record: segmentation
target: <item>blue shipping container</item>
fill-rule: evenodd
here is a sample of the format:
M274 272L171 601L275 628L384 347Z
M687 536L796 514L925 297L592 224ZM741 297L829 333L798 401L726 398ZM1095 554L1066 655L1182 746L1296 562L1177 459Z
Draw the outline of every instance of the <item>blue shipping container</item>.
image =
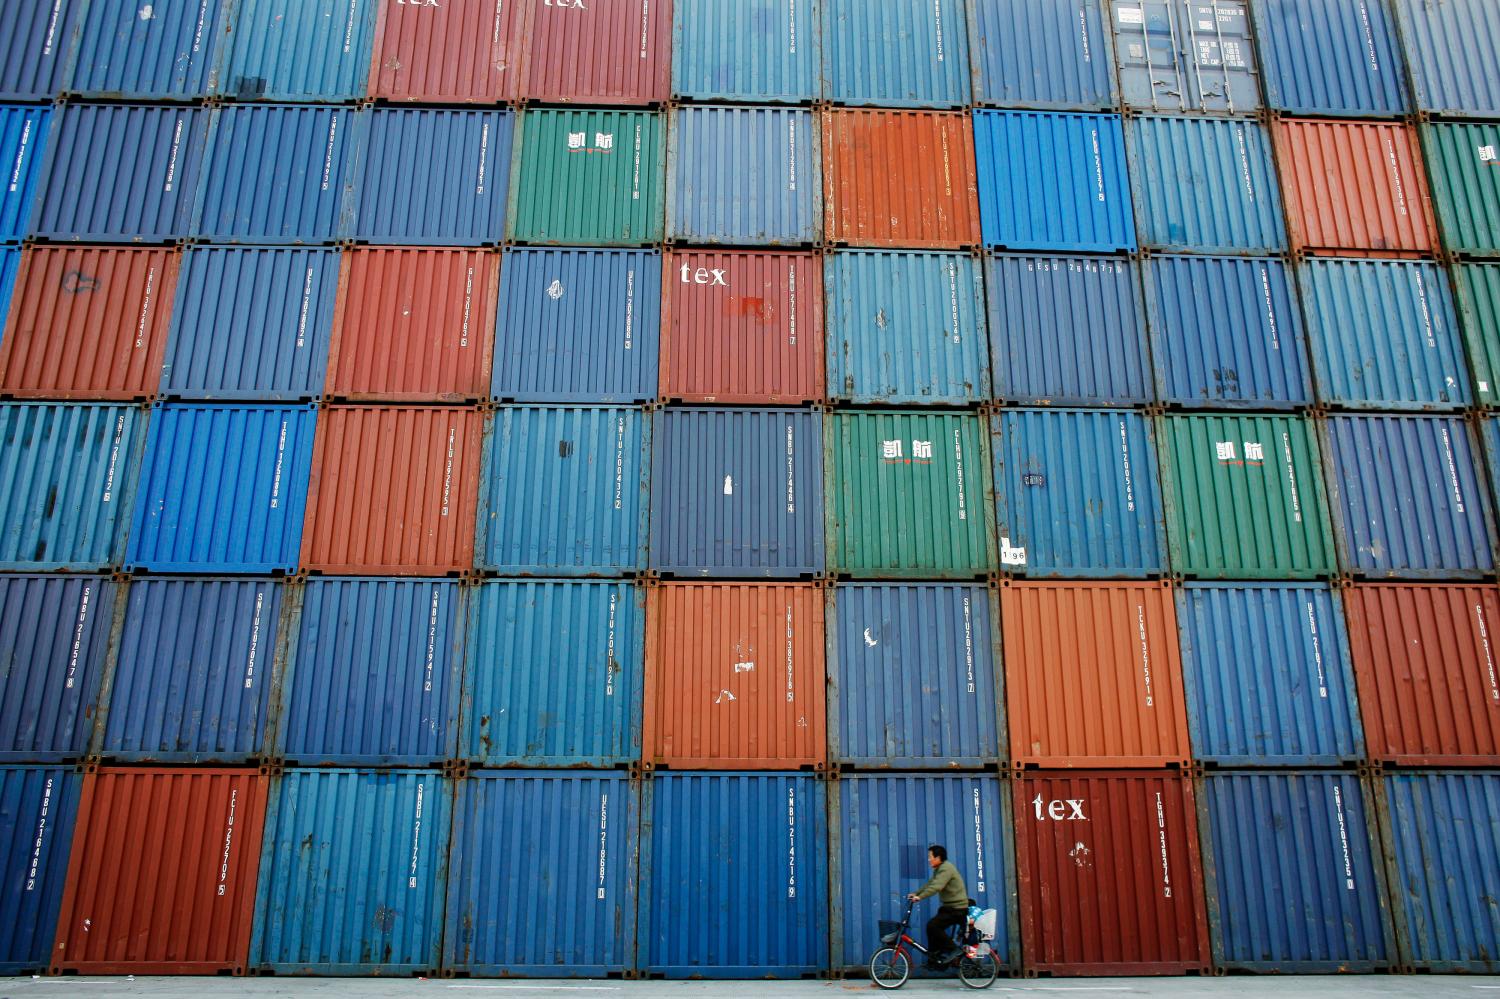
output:
M0 767L0 975L44 974L50 962L54 933L66 878L82 780L70 767Z
M131 98L165 100L190 100L208 96L218 89L219 69L231 14L229 0L174 1L146 4L85 0L67 73L66 92L93 98Z
M95 751L111 760L158 763L252 763L262 754L269 701L279 651L283 585L266 580L182 580L136 579L128 588L123 626L110 676L101 698L105 705L103 736Z
M3 335L9 311L10 300L22 255L22 247L14 245L0 245L0 343L3 343Z
M1494 73L1494 54L1500 47L1500 6L1489 0L1393 0L1398 24L1411 77L1417 111L1463 117L1500 118L1500 74Z
M701 0L673 5L674 35L672 62L672 91L675 97L692 100L719 100L773 103L803 103L821 96L818 0Z
M18 241L28 234L39 172L45 149L52 113L49 108L39 107L0 106L0 164L5 170L5 186L0 191L0 241L9 242Z
M1007 758L1000 663L999 616L990 592L984 585L921 583L917 584L839 584L832 593L828 615L828 730L833 762L862 767L907 769L980 768Z
M1262 105L1247 0L1109 0L1113 14L1111 24L1124 104L1135 110L1162 112L1254 114Z
M473 592L466 647L460 756L474 764L496 766L596 767L622 766L640 759L646 593L638 585L625 581L504 580L485 582Z
M349 101L365 96L369 76L377 6L375 0L341 0L337 3L310 3L305 0L236 0L235 24L221 88L222 95L238 100Z
M317 416L315 406L156 404L153 414L126 557L128 570L233 574L292 572L297 569Z
M1034 0L974 0L975 36L972 40L976 104L1025 109L1086 111L1112 109L1119 106L1110 36L1105 27L1100 0L1070 0L1037 4Z
M1290 973L1370 971L1392 967L1396 960L1374 816L1363 777L1346 771L1225 772L1204 777L1198 798L1206 891L1215 967L1237 970Z
M860 0L822 0L822 76L826 99L840 105L872 105L886 107L963 107L971 102L968 7L964 0L886 0L873 4Z
M56 97L60 88L74 30L75 19L83 0L10 0L0 21L0 100L45 101Z
M652 401L657 394L662 277L661 253L652 250L511 249L503 257L493 365L492 396L501 401L625 403Z
M1500 505L1500 416L1491 415L1481 418L1479 425L1482 449L1488 471L1492 499Z
M1268 107L1291 114L1341 117L1396 117L1410 111L1404 66L1391 12L1383 0L1259 0L1252 7Z
M1287 264L1280 259L1198 256L1153 256L1144 262L1147 314L1158 393L1163 401L1189 407L1277 409L1305 406L1313 401L1302 322Z
M520 771L478 773L458 783L451 854L445 933L444 970L483 976L602 977L619 974L634 967L640 812L639 785L620 773L594 774ZM537 891L538 872L544 872L546 891Z
M1342 604L1325 584L1189 583L1177 590L1177 613L1189 726L1195 759L1219 766L1320 766L1358 763L1366 756Z

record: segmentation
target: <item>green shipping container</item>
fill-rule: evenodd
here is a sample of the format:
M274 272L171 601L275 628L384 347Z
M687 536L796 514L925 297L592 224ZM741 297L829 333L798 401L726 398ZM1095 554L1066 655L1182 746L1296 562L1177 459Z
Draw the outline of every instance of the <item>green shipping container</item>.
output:
M1432 197L1440 223L1445 247L1453 253L1500 257L1500 124L1480 123L1432 123L1421 126L1421 136L1428 167Z
M1454 268L1460 323L1475 383L1475 400L1482 405L1495 405L1500 398L1495 379L1500 375L1500 263L1462 263Z
M987 435L977 415L948 412L864 411L833 414L825 428L829 561L835 572L858 578L974 578L997 568Z
M568 109L527 110L522 119L516 142L520 150L511 187L509 214L511 239L526 243L600 246L643 245L662 241L664 225L664 123L661 115L653 112Z
M1224 579L1297 579L1330 576L1336 571L1336 558L1317 442L1312 423L1300 417L1248 415L1162 417L1163 479L1172 569L1190 577Z

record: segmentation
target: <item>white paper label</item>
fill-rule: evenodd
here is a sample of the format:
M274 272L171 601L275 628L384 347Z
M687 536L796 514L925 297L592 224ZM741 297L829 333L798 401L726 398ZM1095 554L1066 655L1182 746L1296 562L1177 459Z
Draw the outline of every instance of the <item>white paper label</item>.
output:
M1008 537L1001 536L1001 558L1002 564L1013 565L1026 565L1026 551L1024 547L1012 547Z

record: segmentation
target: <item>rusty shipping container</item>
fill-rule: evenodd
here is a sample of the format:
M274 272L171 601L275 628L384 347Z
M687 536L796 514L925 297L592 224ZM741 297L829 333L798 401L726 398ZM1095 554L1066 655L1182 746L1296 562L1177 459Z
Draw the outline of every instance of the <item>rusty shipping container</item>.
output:
M243 974L246 969L269 779L249 769L197 769L109 768L85 775L67 882L51 962L53 974Z
M438 103L503 103L516 98L524 46L526 5L518 0L445 0L440 3L385 2L381 5L376 29L369 91L373 97L384 100Z
M681 769L788 769L822 767L827 757L825 694L825 613L823 589L808 583L662 583L649 593L643 742L646 765Z
M525 44L526 60L520 96L530 100L558 103L644 105L664 102L669 97L672 36L672 0L573 0L514 0L530 8Z
M1187 763L1191 757L1174 598L1167 583L1012 583L1002 586L1000 597L1012 759L1020 767L1145 767Z

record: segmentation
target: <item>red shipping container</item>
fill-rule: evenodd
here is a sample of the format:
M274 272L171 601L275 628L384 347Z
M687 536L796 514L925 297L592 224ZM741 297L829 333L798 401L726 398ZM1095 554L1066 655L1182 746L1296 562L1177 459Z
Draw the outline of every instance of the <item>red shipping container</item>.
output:
M8 322L0 346L0 390L17 397L36 398L119 400L147 398L158 390L181 254L171 248L27 247L19 268Z
M1500 588L1479 585L1359 584L1344 591L1347 622L1368 754L1372 760L1402 765L1431 766L1500 766L1500 672L1497 668L1495 635L1500 631Z
M1189 763L1191 756L1173 592L1166 583L1088 583L1010 582L1000 590L1010 742L1016 766L1065 767L1139 767Z
M301 557L303 567L328 574L454 576L472 568L476 511L484 417L476 408L332 406L319 413Z
M981 242L973 134L969 117L965 113L885 110L830 110L822 113L822 156L824 187L825 235L830 243L857 246L893 246L919 248L959 248L977 245Z
M812 254L779 252L675 251L666 255L660 364L661 394L670 400L753 404L821 401L824 394L824 347L821 261Z
M387 2L381 4L376 32L370 86L372 96L389 100L437 103L502 103L515 99L525 45L525 4L519 0L443 0L439 3Z
M1027 774L1014 782L1018 890L1024 966L1028 972L1061 975L1162 975L1209 971L1211 956L1205 910L1193 786L1186 775L1144 771L1077 771Z
M1398 123L1283 119L1276 122L1273 132L1280 167L1288 228L1294 250L1361 256L1350 251L1376 251L1372 255L1407 256L1431 252L1436 244L1435 227L1418 142L1411 127Z
M560 0L516 0L530 6L529 37L521 97L538 101L595 105L644 105L664 102L669 97L672 36L672 5L668 0Z
M827 758L825 690L826 686L824 589L810 583L662 583L649 590L643 742L646 765L690 769L792 769L823 766Z
M250 769L196 769L112 768L85 775L69 867L51 963L53 973L108 974L243 974L247 964L269 779Z
M490 250L375 247L347 250L341 269L327 377L327 393L335 398L390 401L478 401L489 392L499 274L499 254Z

